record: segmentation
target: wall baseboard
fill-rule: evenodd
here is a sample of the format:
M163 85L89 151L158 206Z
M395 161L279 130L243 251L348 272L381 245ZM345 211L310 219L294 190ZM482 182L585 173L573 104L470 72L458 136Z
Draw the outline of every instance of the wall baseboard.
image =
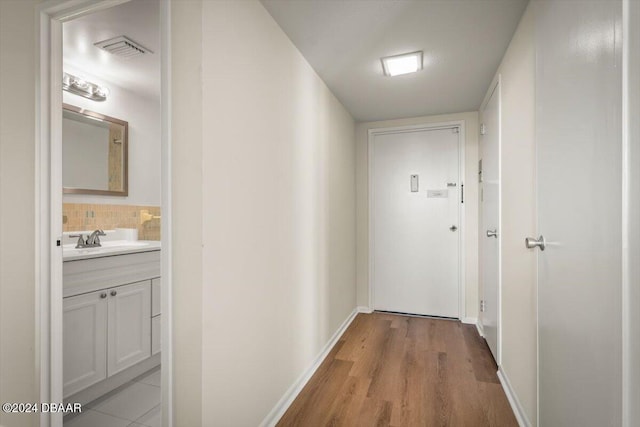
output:
M481 323L482 322L477 322L476 325L476 327L480 336L484 338L484 334L483 327Z
M358 313L364 313L369 314L373 312L374 311L370 308L366 306L358 306L356 309Z
M531 427L531 424L510 383L506 374L500 366L497 373L497 374L515 416L520 427Z
M274 427L316 371L359 312L364 312L368 313L372 312L368 308L362 307L370 311L360 311L361 307L357 307L351 313L329 340L322 349L311 365L300 376L290 387L270 412L259 425L261 427Z
M461 318L461 322L465 324L471 324L476 325L477 323L477 318L473 317L463 317L465 318Z

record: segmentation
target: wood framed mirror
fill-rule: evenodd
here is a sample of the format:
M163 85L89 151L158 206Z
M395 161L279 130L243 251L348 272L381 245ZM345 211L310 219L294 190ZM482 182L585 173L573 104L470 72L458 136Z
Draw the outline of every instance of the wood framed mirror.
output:
M93 195L128 196L128 122L115 118L67 104L63 104L62 144L63 148L63 193L68 194L84 194Z

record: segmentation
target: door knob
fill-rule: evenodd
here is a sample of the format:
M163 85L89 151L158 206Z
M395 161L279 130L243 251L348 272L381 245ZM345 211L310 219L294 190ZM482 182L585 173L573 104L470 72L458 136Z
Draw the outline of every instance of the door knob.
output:
M117 295L117 291L113 290L110 292L111 296L115 296Z
M486 236L489 237L493 237L497 238L498 236L497 230L487 230L486 232Z
M457 230L457 226L456 225L452 225L452 226L448 228L453 232L455 232Z
M103 299L107 297L107 293L105 292L104 292L100 294L100 298Z
M545 251L546 243L545 239L541 234L538 239L530 237L525 238L525 244L528 249L533 249L531 248L539 247L541 251Z

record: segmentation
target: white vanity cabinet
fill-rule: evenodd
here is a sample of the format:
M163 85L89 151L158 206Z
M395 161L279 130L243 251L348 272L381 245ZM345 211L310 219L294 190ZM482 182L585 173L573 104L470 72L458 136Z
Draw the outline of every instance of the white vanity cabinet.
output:
M159 334L160 251L70 261L63 263L63 360L64 398L73 397L74 401L89 401L130 380L159 363L159 340L155 343L153 335ZM158 330L151 334L156 322Z
M151 301L151 281L145 281L63 299L64 337L64 398L111 376L148 358L151 354L151 325L150 321Z

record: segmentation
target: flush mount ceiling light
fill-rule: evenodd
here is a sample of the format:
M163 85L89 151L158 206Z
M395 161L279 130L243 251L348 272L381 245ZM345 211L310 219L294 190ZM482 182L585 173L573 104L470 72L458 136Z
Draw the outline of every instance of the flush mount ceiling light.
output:
M409 53L381 58L384 74L387 76L394 76L417 72L423 68L423 51L418 51Z
M78 77L72 75L65 72L63 75L63 81L62 88L66 91L99 102L105 101L109 93L109 89L90 82L88 82Z

